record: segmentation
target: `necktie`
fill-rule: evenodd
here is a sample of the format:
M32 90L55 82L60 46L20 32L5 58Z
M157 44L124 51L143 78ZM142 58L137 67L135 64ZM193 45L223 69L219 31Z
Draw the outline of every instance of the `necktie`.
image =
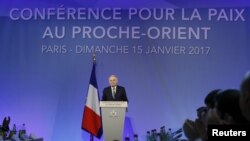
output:
M115 95L116 91L115 93L115 87L112 87L112 95L115 100Z

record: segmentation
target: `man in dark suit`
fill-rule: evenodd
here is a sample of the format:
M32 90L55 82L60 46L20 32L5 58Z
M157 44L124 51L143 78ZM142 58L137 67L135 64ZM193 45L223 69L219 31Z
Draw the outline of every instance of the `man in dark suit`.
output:
M110 86L105 88L104 88L103 92L102 101L128 101L126 94L125 88L116 84L118 84L118 79L115 75L111 75L109 78L109 82Z

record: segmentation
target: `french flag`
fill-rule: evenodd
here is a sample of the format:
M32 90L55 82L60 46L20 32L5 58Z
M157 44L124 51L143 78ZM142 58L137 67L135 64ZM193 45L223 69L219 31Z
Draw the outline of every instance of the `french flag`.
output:
M100 110L99 101L99 97L97 84L95 70L95 64L94 62L92 69L90 80L87 97L86 103L84 109L82 123L82 129L83 129L88 132L92 135L98 138L100 138L102 135L102 126Z

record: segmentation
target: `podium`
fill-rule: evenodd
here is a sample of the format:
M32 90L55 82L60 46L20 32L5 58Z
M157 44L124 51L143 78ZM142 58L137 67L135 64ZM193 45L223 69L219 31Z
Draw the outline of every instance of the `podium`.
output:
M125 115L126 109L128 106L127 102L121 101L100 101L100 104L102 116L102 122L104 134L104 141L123 141L123 134Z

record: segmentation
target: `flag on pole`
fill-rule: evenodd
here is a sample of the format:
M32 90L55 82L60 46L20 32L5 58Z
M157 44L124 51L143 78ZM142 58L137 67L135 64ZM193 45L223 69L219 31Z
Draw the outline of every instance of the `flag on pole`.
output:
M83 129L88 132L92 135L98 138L100 138L102 135L102 125L100 112L99 101L99 97L97 84L95 70L95 61L92 68L92 70L89 84L87 98L86 103L84 109L82 123L82 129Z

